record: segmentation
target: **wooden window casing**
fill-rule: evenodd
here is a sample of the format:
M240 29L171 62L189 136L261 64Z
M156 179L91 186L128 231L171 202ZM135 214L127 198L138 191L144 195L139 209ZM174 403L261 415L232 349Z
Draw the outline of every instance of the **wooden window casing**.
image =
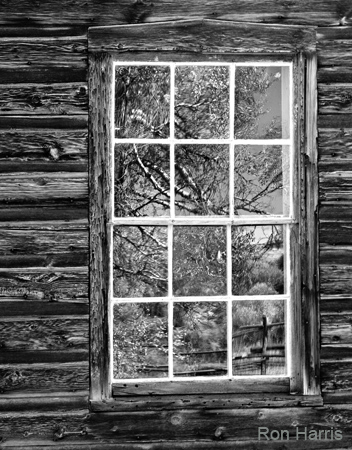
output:
M211 20L185 21L141 25L91 28L89 32L89 77L90 111L89 151L90 159L90 280L91 326L91 402L98 409L103 409L100 402L115 398L155 395L166 396L170 395L201 394L281 393L311 396L309 403L320 402L319 363L319 342L317 250L317 159L316 136L316 75L315 30L306 27L258 25ZM253 62L272 63L282 62L292 64L293 98L293 137L294 156L292 160L293 210L290 220L282 220L290 230L290 322L287 352L290 357L290 376L274 377L269 376L212 380L153 381L111 382L111 359L109 353L112 329L111 307L112 291L111 268L112 261L113 195L113 155L114 141L113 81L114 64L120 61L134 63L172 62L239 63Z

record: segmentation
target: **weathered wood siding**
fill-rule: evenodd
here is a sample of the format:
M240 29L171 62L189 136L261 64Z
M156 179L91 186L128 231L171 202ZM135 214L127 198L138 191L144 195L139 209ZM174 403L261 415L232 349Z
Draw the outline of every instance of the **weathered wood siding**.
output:
M282 448L303 449L352 448L352 443L352 168L352 5L350 0L256 0L187 2L117 0L58 1L0 0L0 397L0 447L17 449L40 448L125 449L184 449ZM272 24L312 25L317 27L318 47L318 106L320 257L321 371L324 406L312 407L304 398L291 400L287 395L242 395L231 401L222 393L207 399L174 394L168 407L156 397L145 396L135 399L124 397L107 412L90 412L88 408L89 371L88 244L88 156L87 29L92 26L161 21L200 17ZM297 426L319 429L341 429L344 440L316 441L292 440L285 442L258 442L256 429L260 426L292 430Z

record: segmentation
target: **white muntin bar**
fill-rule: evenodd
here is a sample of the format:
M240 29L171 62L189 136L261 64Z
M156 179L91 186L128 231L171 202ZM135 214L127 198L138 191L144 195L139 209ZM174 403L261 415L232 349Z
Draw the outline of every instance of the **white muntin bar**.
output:
M131 303L167 303L171 301L179 303L192 302L211 302L244 301L263 300L267 301L286 300L290 299L289 295L281 294L274 294L272 295L244 295L238 296L234 295L218 296L207 296L192 297L188 296L182 297L177 296L163 297L148 297L118 298L114 297L112 301L114 304Z
M169 218L149 217L137 217L116 218L112 221L114 226L144 226L148 225L155 226L166 226L170 225L187 226L222 226L231 225L235 226L248 225L269 225L292 224L296 223L292 218L280 216L256 216L236 216L232 219L225 217L201 217L196 218L192 217L176 217L173 219Z
M150 144L169 145L173 143L177 145L228 145L234 143L237 145L263 145L267 146L280 145L290 145L291 141L290 139L177 139L167 138L163 139L157 138L154 139L150 138L115 138L114 141L115 144ZM170 124L171 126L171 119Z
M170 379L173 375L173 303L172 299L173 289L173 226L169 224L168 229L168 373Z
M226 240L227 248L226 253L227 275L227 294L228 298L227 303L227 362L228 376L231 377L232 375L232 303L231 299L232 291L232 247L231 230L231 226L227 224L227 242Z

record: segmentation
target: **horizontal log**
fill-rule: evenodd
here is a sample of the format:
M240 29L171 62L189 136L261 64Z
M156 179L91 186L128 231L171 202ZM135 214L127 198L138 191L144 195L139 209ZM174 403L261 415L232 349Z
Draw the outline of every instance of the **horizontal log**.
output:
M352 113L352 84L336 84L328 85L318 84L318 108L319 114ZM352 46L352 39L351 41L351 48Z
M19 227L16 229L5 229L0 226L0 262L4 256L10 261L11 257L15 259L22 256L29 257L34 256L38 256L45 259L48 256L60 257L62 255L70 256L70 259L74 260L76 254L79 260L86 255L88 251L88 235L86 226L80 226L76 225L76 227L62 226L53 226L49 229L38 228L31 226L27 228Z
M0 129L30 129L34 128L55 129L62 129L64 128L74 130L82 129L87 130L87 115L56 116L44 115L40 116L5 116L1 118L0 125Z
M107 0L102 3L95 0L90 0L84 4L76 3L65 0L58 4L51 0L47 1L39 11L34 10L30 0L16 0L9 5L5 4L0 24L7 26L57 26L105 26L126 23L135 23L149 21L175 20L184 17L222 17L234 20L257 22L275 22L279 21L291 23L321 26L329 26L338 25L343 17L348 13L350 5L342 0L336 1L333 5L325 0L311 0L307 2L300 0L290 3L283 0L274 1L256 0L239 0L235 5L229 0L215 0L211 2L202 2L191 3L184 0L178 2L178 6L164 0L157 3L132 3L126 0L120 0L118 9L112 0ZM30 18L23 24L23 17Z
M11 304L14 304L13 309L18 308L20 314L24 314L24 310L28 309L29 314L32 307L35 310L44 309L43 314L49 314L49 310L57 311L61 308L67 308L67 314L79 314L83 313L80 306L76 303L86 303L88 298L88 276L87 272L57 272L53 271L44 273L40 272L33 273L23 272L12 272L0 271L0 306L4 315L6 311L12 311ZM6 308L2 302L9 302ZM72 306L66 302L73 302ZM22 304L23 299L27 300ZM76 307L78 312L74 312ZM86 306L83 306L85 312ZM63 302L62 304L57 302Z
M339 313L340 314L348 314L352 313L352 297L349 295L342 295L337 294L333 296L323 295L320 301L320 310L321 314Z
M352 223L344 222L337 222L335 223L321 223L319 229L319 240L321 244L336 245L352 245Z
M352 404L352 391L348 392L344 391L342 392L325 392L323 395L324 403L325 405L334 404Z
M352 391L352 361L348 362L326 362L322 361L321 368L321 372L322 388L323 392L333 392L342 391L340 392Z
M344 314L333 314L325 315L325 314L321 316L321 344L352 344L352 315L348 315Z
M87 390L89 386L89 375L88 360L83 362L77 362L49 364L24 364L6 365L0 366L0 392L7 396L22 396L32 394L36 394L44 397L47 392L72 392L76 391Z
M323 362L324 359L329 360L351 360L352 350L352 345L344 345L340 344L336 345L330 345L322 345L321 348L321 361Z
M88 198L87 173L82 172L76 173L55 173L42 172L38 173L26 173L0 174L0 206L24 204L35 205L52 204L57 202L61 203L73 203L77 201L82 201L86 202Z
M65 351L69 352L79 350L88 350L89 346L88 335L89 322L87 317L55 317L49 318L38 318L20 317L0 318L0 346L3 356L6 361L6 354L10 352L18 352L51 351L55 352L60 351Z
M52 394L46 394L45 397L40 396L23 398L13 398L9 397L5 398L0 398L0 413L13 413L20 412L23 414L27 414L30 412L40 413L41 412L67 412L81 409L88 408L88 392L83 392L67 395L67 393L57 392Z
M350 295L352 291L352 279L351 274L352 268L351 261L350 257L344 255L344 261L340 265L338 255L334 254L333 256L333 260L335 264L332 265L327 263L320 265L320 291L321 295ZM329 260L329 254L324 258Z
M327 265L334 266L349 266L351 262L352 250L352 246L332 246L321 244L320 247L320 263L322 267Z
M31 130L21 129L12 131L4 130L0 130L0 156L1 164L4 160L9 161L34 161L38 160L42 161L65 162L74 161L81 162L87 160L87 134L86 125L84 129L76 131L67 129L63 130L45 130L41 129L35 130Z
M27 84L4 85L0 85L0 116L7 115L35 115L44 114L55 115L86 114L88 109L88 105L87 86L80 83L41 85L32 84Z
M0 72L0 84L29 83L35 83L39 84L48 83L87 83L87 67L77 68L68 67L64 65L55 67L34 67L27 65L29 66L14 70L9 67L7 68L2 68Z
M326 128L352 128L352 114L328 114L324 115L320 115L318 118L318 127L323 129Z
M0 27L0 37L5 37L9 38L14 37L36 37L40 38L47 37L72 36L81 36L85 34L87 30L86 26L40 26L30 25L24 23L21 25L13 25L4 26Z
M352 159L352 127L348 129L320 129L318 137L319 157L320 161L327 159Z
M57 268L67 268L87 266L88 260L86 253L79 253L73 254L68 252L57 255L53 254L34 256L21 255L17 256L0 256L0 268L22 270L28 268L41 268L52 267L54 271Z
M0 215L2 223L6 222L45 221L66 220L64 221L88 220L88 199L85 201L76 201L72 204L55 202L55 206L41 205L43 206L36 205L32 206L27 204L23 205L19 204L15 206L0 205Z
M166 448L181 449L209 449L236 448L251 449L256 448L283 449L283 440L258 443L258 428L264 426L272 430L288 430L289 438L284 443L286 449L309 449L348 448L352 441L352 433L350 425L352 414L351 408L345 405L338 405L329 407L313 408L282 408L281 410L266 408L259 410L243 410L239 415L237 410L225 410L213 409L206 412L195 410L185 410L172 413L168 411L129 413L100 413L85 415L80 411L57 414L42 413L26 415L3 415L0 427L0 431L9 445L23 441L23 430L30 430L26 435L26 445L34 444L41 448L40 443L49 445L52 440L58 441L55 448L75 448L75 444L81 448L92 448L91 444L100 444L102 449L109 448L109 443L117 448L132 449L162 449ZM339 430L343 440L325 439L308 440L302 436L297 440L296 436L297 429L304 433L306 426L308 430ZM175 444L171 447L165 445L165 441ZM60 439L64 440L60 447ZM123 448L123 443L129 445Z
M83 316L88 314L88 305L82 301L87 302L87 298L78 298L74 303L72 298L71 302L55 301L31 301L27 299L24 301L7 301L10 293L15 292L19 295L21 291L20 289L16 290L8 290L1 287L0 290L0 313L2 318L10 317L12 318L20 316L30 317L41 316ZM24 298L27 294L23 294Z
M216 381L200 380L196 382L192 381L162 382L139 382L137 379L135 383L114 382L112 389L113 396L120 397L154 395L176 395L199 394L204 394L211 392L214 394L245 393L266 392L287 393L289 388L289 378L277 378L273 379L269 377L265 377L265 379L243 379L240 384L230 380L222 380Z
M319 210L319 218L320 222L335 222L339 221L344 222L352 222L352 206L350 202L346 201L347 202L321 202Z
M335 172L319 172L319 196L321 201L335 201L352 201L352 171L337 171Z
M85 36L75 37L56 37L34 38L27 37L13 38L0 38L0 69L11 69L15 72L18 69L26 69L30 66L35 69L44 68L59 68L63 66L72 68L81 69L86 68L87 62L87 44Z
M27 350L21 351L5 352L0 354L0 364L43 364L60 363L83 362L88 361L89 357L88 351L84 350L76 350L68 351L67 349L60 351L44 351L46 350L28 351Z
M322 67L318 69L317 79L319 83L352 83L352 67L340 66L335 67Z
M144 51L166 50L194 52L219 53L234 52L238 53L267 52L281 53L315 49L315 33L313 28L306 27L302 28L272 25L268 27L261 24L247 24L243 22L217 21L209 19L205 20L196 19L171 22L165 22L146 25L142 24L134 26L90 28L88 35L89 51L99 52L103 51L120 52L146 50Z
M335 27L321 27L317 29L317 40L320 44L320 42L329 41L333 41L347 39L352 39L352 28L349 26L339 26Z
M331 41L318 41L318 45L317 50L318 55L319 67L330 66L334 66L336 67L341 66L345 67L348 66L352 66L350 55L350 50L352 43L352 39L346 39L339 39Z
M87 162L79 162L71 161L67 162L47 161L15 161L1 161L0 170L0 174L9 174L19 172L25 173L42 172L84 172L88 171L88 166Z
M92 411L99 412L114 412L123 411L127 412L140 411L180 410L185 409L200 409L204 410L213 409L233 409L265 408L266 407L274 408L321 405L322 407L322 398L319 396L303 396L288 394L272 394L268 393L262 394L258 393L256 394L218 394L216 395L210 394L199 396L195 395L151 396L139 397L135 398L129 397L119 397L110 401L98 402L93 401L89 403Z
M337 158L333 158L329 159L325 159L319 162L318 167L318 171L323 173L324 172L352 172L352 160L345 158L347 159Z

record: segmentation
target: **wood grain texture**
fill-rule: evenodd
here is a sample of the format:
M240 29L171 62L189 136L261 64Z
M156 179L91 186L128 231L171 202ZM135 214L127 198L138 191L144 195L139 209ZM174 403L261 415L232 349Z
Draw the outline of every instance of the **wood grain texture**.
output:
M324 258L328 261L320 265L320 290L322 295L350 295L352 291L352 279L351 275L352 271L351 259L349 259L349 256L345 257L343 261L339 262L338 254L333 254L333 261L329 254Z
M137 448L142 449L164 449L166 440L174 444L173 448L199 448L222 449L222 443L232 444L232 448L256 448L277 449L282 448L282 442L258 443L258 427L266 426L270 429L277 429L278 419L281 426L289 431L290 439L284 443L286 449L309 449L348 448L352 442L352 435L350 424L352 413L351 408L345 405L316 408L309 407L301 408L284 408L280 410L268 408L242 410L240 416L237 410L212 409L205 412L196 410L146 412L134 413L104 413L85 415L80 410L67 412L67 414L39 412L28 415L13 414L14 421L4 414L1 421L0 431L6 441L6 445L16 444L23 439L23 430L29 430L24 440L28 446L32 444L40 449L40 443L48 446L53 440L58 441L54 447L59 448L62 439L62 448L75 448L74 444L80 444L82 448L91 448L91 444L100 444L103 450L109 444L118 448L126 443L125 449ZM302 439L296 440L296 427L303 428L308 424L314 424L314 429L341 430L343 437L342 441L321 440L311 441ZM135 431L133 439L140 442L136 448L131 443L131 423ZM222 426L221 440L216 432Z
M338 391L345 392L352 391L352 379L351 375L352 369L352 362L327 362L323 361L321 371L322 369L322 388L323 392L334 392Z
M203 20L187 20L144 25L91 28L88 35L89 51L99 51L121 52L141 50L148 51L164 50L212 53L265 53L296 52L302 50L315 50L315 33L313 28L305 27L304 28L273 25L269 27L258 24L250 24L235 22L205 19Z
M320 353L318 337L320 328L319 317L319 273L318 269L319 263L318 218L318 173L317 166L318 160L317 135L317 54L307 55L306 72L305 114L305 139L306 145L304 169L305 190L301 205L306 209L301 217L302 242L301 257L302 285L302 318L304 322L304 350L305 364L303 377L304 381L303 394L316 395L320 394Z
M79 115L67 116L63 115L59 116L44 115L36 116L19 116L2 116L0 123L0 130L13 129L26 129L28 130L41 128L48 129L61 129L65 128L69 130L77 130L82 129L86 131L87 127L87 115Z
M69 351L65 350L52 351L50 350L36 350L30 351L28 350L8 352L0 354L0 364L34 364L32 365L41 364L66 363L77 362L84 362L88 360L89 354L87 350L75 350Z
M340 314L325 314L321 316L321 344L333 344L335 345L340 344L344 345L347 344L352 344L352 315Z
M45 130L41 129L35 130L17 129L19 130L0 130L0 161L44 161L61 162L76 161L78 162L87 161L88 157L87 138L87 130L84 129L80 130Z
M338 27L320 28L317 31L319 66L352 66L350 55L350 50L352 43L351 27L347 26Z
M0 320L0 345L2 353L10 352L27 351L65 351L69 352L77 350L89 350L88 334L89 322L87 316L79 317L75 316L73 317L55 317L47 318L43 317L34 319L27 317L6 318L2 317Z
M114 382L112 392L114 397L134 397L150 395L169 395L206 394L207 392L215 394L246 393L265 392L288 393L289 389L289 377L281 377L275 378L265 377L264 380L260 379L243 379L240 383L236 383L236 380L223 380L219 381L213 380L199 380L196 384L192 381L181 381L175 382L169 381L161 382L138 382L132 383Z
M274 408L308 406L315 406L322 405L322 400L321 396L303 396L281 393L280 394L264 393L248 394L234 394L236 395L226 394L190 395L155 396L121 397L104 402L90 402L91 409L95 412L113 412L154 411L192 409L200 409L205 411L211 409L251 409L267 407Z
M318 71L318 83L352 83L352 67L349 67L346 65L342 66L332 67L320 67Z
M77 266L87 266L88 251L87 247L88 239L87 227L76 225L72 227L68 224L64 226L49 226L36 227L30 226L27 228L20 226L14 229L10 229L0 228L0 267L4 268L9 267L26 267L60 266L72 267Z
M318 126L323 129L326 128L352 128L352 114L348 114L343 113L339 114L332 114L320 115L318 121Z
M352 127L345 129L320 129L318 135L319 155L320 161L327 159L352 159Z
M111 296L110 270L111 258L110 252L112 236L112 230L108 223L112 218L112 177L111 172L113 140L112 129L113 118L112 107L112 87L113 65L111 56L104 54L91 54L89 64L89 90L91 111L89 133L89 147L90 169L89 173L90 189L90 256L89 260L90 274L90 313L91 325L90 329L91 351L90 355L91 373L91 385L90 394L92 400L100 400L110 397L111 393L110 380L110 360L108 352L109 344L109 332L110 313L109 303Z
M60 37L32 38L28 37L12 38L0 38L0 69L23 70L27 71L29 66L34 69L42 69L55 68L58 70L62 67L68 67L74 69L85 69L87 64L87 48L85 36L79 37Z
M350 361L351 359L352 346L349 344L342 345L344 344L334 345L328 344L326 345L322 345L321 348L321 361L325 360L332 361Z
M88 272L55 272L55 271L40 273L42 272L31 273L21 271L17 272L0 272L0 308L3 308L3 302L16 302L19 309L18 301L25 301L29 310L35 307L32 302L40 302L37 308L45 308L44 302L56 303L59 302L64 302L63 308L69 308L66 302L81 303L88 303ZM51 304L51 308L55 311L55 305ZM88 313L86 309L83 310Z
M71 392L83 390L88 390L89 384L89 377L88 360L83 362L55 363L47 364L43 363L39 364L19 364L11 365L6 363L0 367L0 393L9 396L18 396L22 397L31 394L35 394L44 396L48 392Z
M0 85L0 115L20 115L24 114L31 115L50 114L55 115L86 114L88 108L87 87L85 84L77 83L61 84L41 85L31 84L27 84L4 85Z
M348 295L341 295L338 294L334 295L326 295L322 296L320 303L321 312L326 314L331 313L348 314L352 313L352 297Z
M14 398L10 396L3 396L0 399L0 413L9 412L15 413L18 412L22 412L22 414L27 414L34 411L37 412L46 412L55 411L59 413L73 411L80 409L88 408L88 393L84 391L80 391L76 393L68 395L67 393L63 393L59 391L51 394L47 393L44 397L36 396L32 397L30 396L25 399L18 398Z
M350 202L346 201L346 202L338 202L331 201L333 202L322 202L319 211L319 216L320 222L352 222L352 210Z
M337 202L340 201L352 201L352 171L337 171L335 172L320 172L319 177L319 197L321 201Z
M77 201L86 202L88 195L88 186L87 173L83 172L75 173L58 172L50 173L49 172L29 173L20 172L11 174L0 174L0 206L9 205L34 205L53 204L57 202L72 204Z
M88 223L88 199L83 199L69 204L64 200L61 204L60 200L55 202L55 206L41 205L32 205L17 203L15 206L6 204L0 205L0 214L2 222L12 222L41 221L51 221L64 220L69 221L84 220Z
M2 318L8 317L13 318L20 317L28 317L28 320L34 317L71 316L87 316L88 312L88 305L84 303L79 302L79 298L77 302L70 301L72 302L44 301L32 301L28 300L22 301L7 301L0 297L0 312ZM7 294L7 291L2 288L1 292Z
M326 85L320 84L318 87L319 99L319 103L318 105L320 114L327 114L352 113L352 84L336 84ZM351 48L352 46L352 39L351 41Z
M319 238L321 244L336 245L352 245L352 223L344 222L333 222L331 223L321 223L319 230Z
M284 0L271 1L263 0L238 0L235 4L228 0L219 0L190 3L184 0L180 0L177 4L163 0L156 2L132 2L125 0L119 0L118 5L111 0L106 0L102 3L95 0L84 2L64 0L58 3L53 0L46 1L39 10L34 8L30 0L15 0L10 4L5 2L0 20L0 25L34 27L42 26L45 28L50 26L57 27L105 26L123 23L132 23L171 20L187 17L197 17L224 18L241 21L275 23L289 23L322 26L339 25L345 16L344 23L349 24L348 12L351 4L345 0L338 0L332 3L327 0L311 0L307 2L300 0L288 2Z

